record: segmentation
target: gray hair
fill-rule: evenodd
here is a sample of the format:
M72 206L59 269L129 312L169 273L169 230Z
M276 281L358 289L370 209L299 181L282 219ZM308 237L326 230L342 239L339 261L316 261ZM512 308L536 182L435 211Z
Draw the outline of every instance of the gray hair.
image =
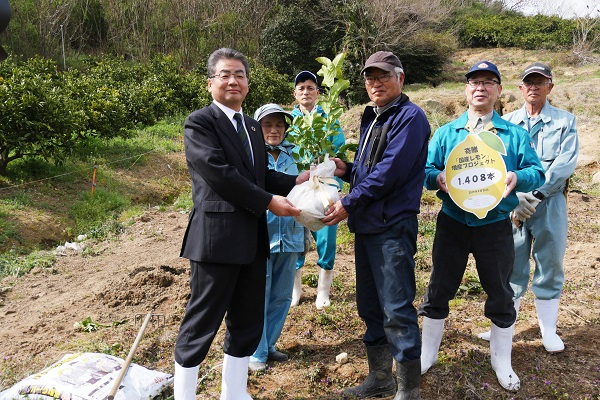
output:
M223 59L234 59L240 61L244 65L246 76L249 76L250 69L247 58L240 52L236 50L229 48L221 48L216 50L209 56L207 64L207 68L208 76L210 77L215 75L216 64Z
M401 74L405 74L403 68L398 67L394 67L394 71L397 76L399 76Z

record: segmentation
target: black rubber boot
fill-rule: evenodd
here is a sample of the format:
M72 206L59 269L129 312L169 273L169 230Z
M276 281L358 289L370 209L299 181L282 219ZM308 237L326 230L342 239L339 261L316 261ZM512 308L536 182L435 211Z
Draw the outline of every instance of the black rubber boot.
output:
M369 373L363 383L355 387L345 389L343 394L351 398L368 398L392 396L396 391L396 384L392 372L393 358L388 344L376 346L366 346L367 357L369 368Z
M400 363L396 363L397 391L394 400L421 400L420 392L421 370L421 364L420 359L409 361L405 361Z

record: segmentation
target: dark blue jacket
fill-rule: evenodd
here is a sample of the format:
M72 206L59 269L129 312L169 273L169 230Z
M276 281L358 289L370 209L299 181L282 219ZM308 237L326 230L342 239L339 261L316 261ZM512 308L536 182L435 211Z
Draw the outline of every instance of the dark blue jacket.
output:
M349 215L348 224L350 231L361 234L381 233L402 219L419 213L424 177L424 169L427 156L427 145L430 134L430 126L423 111L409 100L404 93L395 103L378 116L373 106L366 107L361 122L359 143L354 163L348 163L348 172L344 179L351 184L350 193L340 201ZM374 120L374 125L367 140L367 133Z

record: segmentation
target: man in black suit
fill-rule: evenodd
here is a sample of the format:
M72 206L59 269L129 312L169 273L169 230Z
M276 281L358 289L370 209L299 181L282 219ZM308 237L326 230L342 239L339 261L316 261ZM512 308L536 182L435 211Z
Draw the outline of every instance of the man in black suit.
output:
M308 173L295 177L268 169L266 151L260 124L242 113L241 105L248 92L248 62L243 54L233 49L221 48L212 53L208 60L208 89L214 100L209 106L193 112L184 122L186 159L192 182L192 193L194 205L182 245L181 256L191 260L190 297L175 346L175 380L174 387L176 400L194 400L199 365L204 359L224 317L227 328L225 337L221 400L239 400L252 399L247 391L247 380L249 357L256 349L262 335L266 276L266 260L269 254L266 218L266 209L279 216L295 216L301 213L284 197L294 185L308 180Z

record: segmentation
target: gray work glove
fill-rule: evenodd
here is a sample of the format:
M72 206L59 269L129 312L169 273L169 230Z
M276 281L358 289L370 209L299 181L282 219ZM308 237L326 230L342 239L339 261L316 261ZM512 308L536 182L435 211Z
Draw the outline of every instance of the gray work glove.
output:
M312 235L311 232L308 228L304 228L304 252L301 254L305 255L309 252L310 248L311 240Z
M524 221L532 216L535 212L537 205L542 201L533 196L531 192L517 192L517 196L519 200L519 203L515 209L514 213L517 219L521 221Z

